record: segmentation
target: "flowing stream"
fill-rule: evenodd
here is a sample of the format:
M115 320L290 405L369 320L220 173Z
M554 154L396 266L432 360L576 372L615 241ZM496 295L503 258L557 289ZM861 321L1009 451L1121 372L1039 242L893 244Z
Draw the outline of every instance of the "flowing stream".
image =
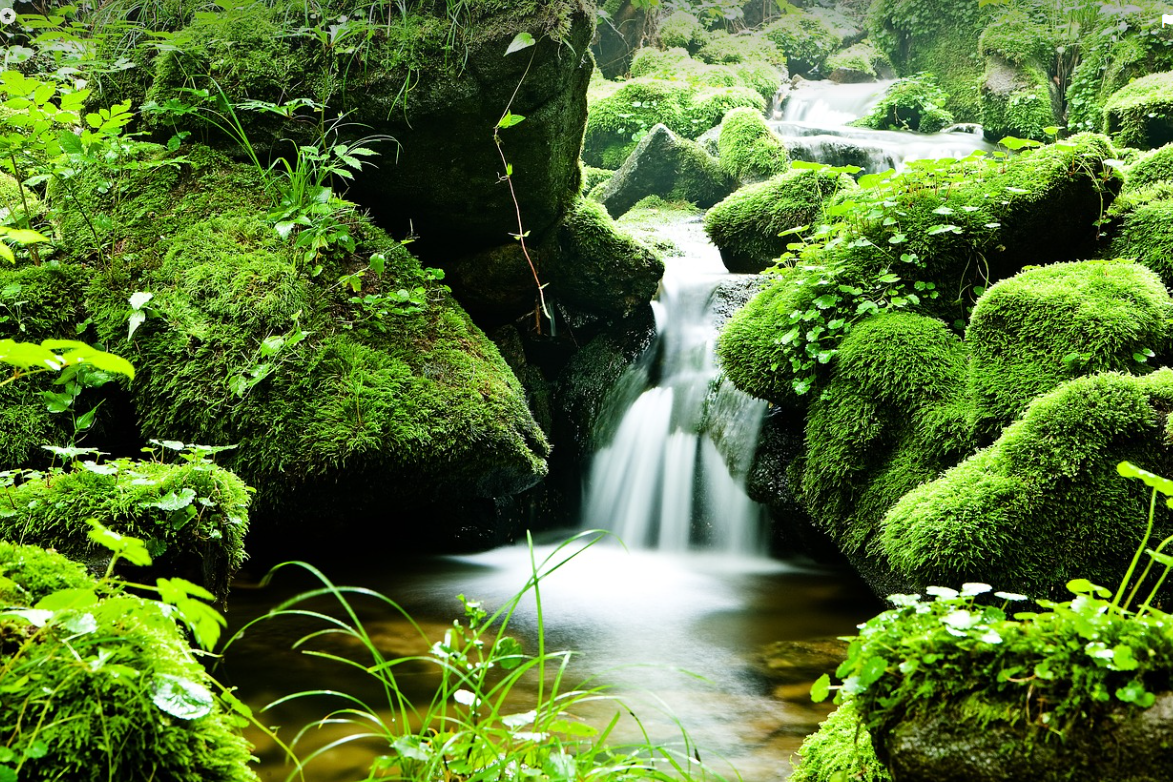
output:
M731 293L750 282L725 274L716 251L705 239L698 219L670 221L658 229L676 245L655 306L658 334L651 347L617 385L603 417L604 441L587 478L583 528L609 528L631 548L598 544L542 582L546 648L575 650L569 678L611 687L638 713L653 741L677 742L683 726L714 770L752 782L776 782L789 776L793 754L830 708L809 701L812 680L835 667L842 646L833 638L847 634L881 607L853 574L765 557L765 515L743 490L764 407L721 381L712 348ZM497 609L526 583L532 554L524 545L470 556L401 559L367 544L346 562L318 564L340 583L363 585L394 598L414 619L414 624L382 604L364 602L357 610L374 643L388 657L424 655L461 614L459 593ZM834 164L852 162L873 171L896 168L917 157L960 157L987 146L976 129L931 135L861 130L845 124L866 112L888 86L806 83L793 92L776 124L796 157ZM256 709L296 689L337 689L361 698L386 722L393 719L380 686L356 669L340 667L292 650L294 640L321 626L301 617L274 621L252 630L229 649L220 675ZM331 782L363 778L373 758L388 751L385 740L333 744L346 734L341 726L328 726L305 735L301 750L333 746L306 770L309 782ZM267 589L235 588L229 619L236 628L290 595L317 585L306 574L287 570ZM342 704L325 697L285 703L261 716L287 740L302 726ZM263 779L284 779L289 772L279 749L263 732L251 731ZM537 648L538 612L530 599L521 602L510 629L531 653ZM414 696L427 699L436 679L426 663L404 667L399 685ZM312 646L344 656L358 651L344 638L317 639ZM512 694L517 711L530 709L535 683L525 681ZM616 707L604 703L584 718L605 725ZM547 540L532 552L540 559L556 548ZM626 720L617 736L634 736L635 726Z

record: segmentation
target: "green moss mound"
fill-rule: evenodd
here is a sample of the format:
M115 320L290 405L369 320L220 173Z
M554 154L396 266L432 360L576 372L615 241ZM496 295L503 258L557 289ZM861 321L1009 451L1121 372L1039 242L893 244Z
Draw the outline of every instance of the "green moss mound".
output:
M0 618L0 645L5 663L5 696L0 701L0 734L20 765L19 779L29 782L67 779L82 782L115 779L137 782L166 779L178 782L255 782L249 749L230 715L208 690L210 681L173 622L155 602L123 594L98 596L98 584L63 556L34 547L0 543L0 599L13 607L30 607L66 588L81 607L72 611L62 610L40 631L15 614ZM164 712L154 701L179 681L201 692L204 715L186 719Z
M1103 130L1120 145L1148 149L1157 148L1173 141L1173 71L1147 75L1120 89L1109 98L1103 109Z
M772 41L784 55L791 71L803 75L808 75L815 71L821 70L828 57L840 47L840 38L820 17L801 12L792 12L767 25L757 33Z
M1173 191L1167 197L1140 205L1125 215L1111 243L1111 252L1118 257L1132 258L1157 273L1167 286L1173 283Z
M663 124L675 133L689 139L694 139L718 124L728 111L741 107L749 107L761 112L765 110L765 101L760 94L743 85L696 89L686 81L677 81L640 77L631 80L616 88L612 85L592 86L592 97L581 157L587 164L610 169L619 168L646 134L657 124Z
M1144 188L1162 182L1173 182L1173 142L1144 155L1126 168L1126 186L1129 191Z
M131 390L144 435L214 445L238 444L224 464L258 488L256 511L339 520L363 508L409 507L447 496L491 497L527 489L545 473L546 440L527 410L520 385L495 348L405 248L355 213L342 212L358 250L322 254L319 274L260 217L268 207L251 169L231 164L218 154L201 147L188 150L186 163L121 179L105 198L93 193L81 206L108 217L107 246L115 246L113 274L99 277L87 292L98 334L139 370ZM152 291L152 318L126 343L127 298L135 290ZM69 211L61 234L82 238L77 211ZM367 267L373 254L381 253L385 269L380 275ZM339 278L361 273L358 293ZM86 255L84 243L72 255L80 260Z
M869 42L865 41L851 46L830 56L827 60L824 67L832 81L843 83L866 82L889 76L893 71L892 64L888 57L877 49Z
M705 230L715 245L720 249L723 262L731 272L746 273L762 271L781 256L793 237L781 235L790 230L818 222L826 200L839 191L856 187L849 176L822 171L794 170L761 183L741 188L712 208L705 216Z
M746 87L761 95L763 100L770 101L777 91L785 75L784 68L768 59L761 53L751 49L747 51L731 47L731 52L712 54L712 59L692 58L684 48L662 50L644 46L634 54L631 69L631 78L644 77L672 81L682 81L697 88ZM603 90L618 88L612 84L604 83Z
M1123 574L1144 532L1150 494L1140 483L1120 478L1114 467L1124 459L1165 475L1173 468L1168 446L1166 420L1173 398L1173 370L1163 369L1143 377L1106 373L1072 380L1032 402L1020 420L1008 427L990 448L982 450L938 479L907 493L884 518L882 543L885 556L896 573L915 586L981 581L1002 589L1036 595L1058 594L1068 580L1079 576L1100 584L1115 584ZM1163 538L1173 530L1163 516L1156 538Z
M1057 117L1062 113L1058 103L1058 94L1052 95L1051 69L1056 58L1055 49L1047 29L1022 12L1013 11L1003 15L984 29L979 42L980 53L986 64L980 90L981 120L986 137L995 142L1008 136L1044 141L1049 139L1045 129L1063 124Z
M248 526L249 495L242 481L230 472L208 463L172 464L119 460L105 463L76 462L70 470L31 477L6 490L0 517L0 539L51 548L77 561L98 562L110 553L88 539L90 518L117 532L145 540L157 566L201 584L221 600L226 598L230 582L245 559L244 539Z
M660 23L658 33L661 44L666 48L680 47L694 53L700 49L709 38L709 33L696 16L684 11L675 11L664 18Z
M801 760L789 782L835 782L846 774L846 779L861 782L891 782L891 776L875 755L870 734L862 724L852 701L848 700L841 705L820 725L819 730L805 739L799 751Z
M857 120L854 124L875 129L901 129L927 133L938 132L954 122L954 115L945 108L946 94L929 75L923 74L902 79L888 88L884 96L866 117Z
M973 311L965 338L971 352L971 387L974 425L983 436L991 438L1022 413L1032 399L1075 375L1107 371L1143 372L1152 354L1163 353L1170 340L1170 318L1173 314L1173 304L1162 281L1152 271L1138 264L1081 262L1056 264L1027 271L994 285L980 298Z
M760 113L747 108L730 111L722 121L718 140L719 160L724 169L742 182L760 181L785 172L789 167L789 154L783 141L767 124Z

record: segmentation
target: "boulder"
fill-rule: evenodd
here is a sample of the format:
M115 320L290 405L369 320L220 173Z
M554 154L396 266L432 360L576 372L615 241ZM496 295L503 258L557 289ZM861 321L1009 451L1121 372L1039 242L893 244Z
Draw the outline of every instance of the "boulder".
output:
M728 173L743 184L759 182L789 170L789 156L785 143L766 123L762 115L751 109L733 109L723 118L718 139L719 162Z
M1103 131L1114 139L1119 145L1147 149L1154 149L1173 142L1173 71L1146 75L1123 87L1109 98L1103 109Z
M645 197L655 195L670 201L688 201L702 208L711 207L731 193L734 188L733 180L714 159L695 143L679 136L663 125L657 125L643 139L602 191L599 199L611 215L617 217L623 214Z
M1173 188L1170 188L1165 197L1137 205L1124 214L1111 241L1110 249L1112 256L1133 259L1156 272L1166 285L1173 285Z
M891 63L885 55L869 43L862 42L836 53L827 59L824 70L826 70L831 81L838 83L860 83L892 78L895 74Z

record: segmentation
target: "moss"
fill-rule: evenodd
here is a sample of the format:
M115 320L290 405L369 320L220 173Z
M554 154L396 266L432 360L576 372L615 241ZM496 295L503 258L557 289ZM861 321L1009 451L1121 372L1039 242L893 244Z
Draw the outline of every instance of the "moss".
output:
M1130 165L1125 172L1127 190L1133 190L1143 188L1161 182L1173 182L1173 142L1142 156Z
M998 141L1007 136L1045 141L1049 138L1044 129L1061 124L1058 116L1062 114L1057 92L1053 98L1050 72L1056 57L1055 48L1044 26L1035 22L1024 13L1017 10L1005 13L983 31L979 44L980 54L987 63L980 90L982 125L989 140Z
M145 540L158 565L200 583L222 600L227 596L229 583L245 560L244 537L247 531L249 496L241 480L225 470L209 464L172 465L122 460L95 466L90 462L63 473L31 478L7 490L0 526L0 539L52 548L75 560L93 562L109 554L89 540L87 520L95 519L115 531ZM183 505L171 511L158 506L172 501Z
M5 173L0 173L0 225L23 227L30 225L36 228L44 212L40 199L34 192L23 186L13 177Z
M720 249L725 266L734 272L758 272L780 257L793 237L780 235L791 229L818 223L826 200L840 190L856 186L849 176L808 170L796 170L773 178L765 182L741 188L711 209L705 217L705 229L713 243Z
M849 699L834 711L815 733L806 738L798 752L801 760L789 782L833 782L843 778L857 782L891 782L891 776L876 756L869 732L862 724L853 702Z
M973 311L965 337L972 354L971 386L974 423L979 432L990 439L1021 414L1031 400L1075 375L1106 371L1144 371L1134 356L1144 357L1145 350L1163 353L1170 340L1170 320L1173 304L1159 278L1145 267L1129 263L1080 262L1056 264L1027 271L994 285L980 298Z
M761 114L751 109L741 108L729 112L722 121L718 142L719 160L723 168L731 175L743 182L759 181L784 172L789 168L789 154L783 141L766 123Z
M877 129L903 129L926 133L934 133L953 123L955 118L945 107L947 96L930 75L922 74L902 79L888 88L884 96L867 116L852 124Z
M979 54L983 57L996 55L1017 66L1048 63L1056 55L1047 29L1043 25L1036 22L1027 14L1016 9L1005 13L985 27L979 39Z
M1139 205L1124 216L1110 245L1112 254L1117 257L1132 258L1157 273L1166 286L1173 285L1173 187L1164 187L1164 198Z
M628 317L653 298L664 270L663 261L652 251L618 229L602 204L581 198L571 209L560 229L558 241L562 254L551 280L550 292L559 299L579 309L621 317Z
M614 173L614 171L586 166L584 166L582 181L583 181L582 192L588 194L597 187L606 183Z
M825 63L825 68L834 82L849 82L871 81L892 72L892 64L886 55L878 50L869 42L865 41L851 46L830 56Z
M840 47L840 38L820 17L805 13L799 12L785 15L761 29L759 33L777 45L778 49L783 53L792 72L807 75L821 70L827 58Z
M733 62L710 62L692 58L684 49L676 48L666 50L644 47L635 52L630 72L633 78L645 77L673 81L683 81L695 87L746 87L761 95L764 100L771 100L778 90L785 72L764 59L744 59ZM617 87L603 85L602 90L610 89L612 93ZM596 94L600 94L600 86L595 86Z
M1107 101L1103 110L1103 130L1121 145L1145 149L1159 147L1173 141L1173 71L1147 75L1118 90Z
M64 779L95 782L113 777L130 782L165 779L181 782L255 782L249 748L220 701L213 702L211 712L195 719L180 719L163 712L152 700L155 689L172 676L206 689L214 686L182 638L177 627L157 603L123 594L99 597L84 611L94 625L94 632L77 632L76 625L51 625L32 637L27 621L10 615L0 621L0 639L29 639L19 652L6 648L6 693L0 704L0 737L21 758L35 745L45 752L25 759L19 777L30 782ZM95 591L99 585L63 556L32 547L0 543L0 572L13 583L4 596L17 607L31 607L39 597L59 588Z
M496 350L440 285L428 279L410 253L355 213L343 213L360 252L325 254L320 276L307 274L298 252L259 217L267 203L251 172L203 148L194 148L183 166L142 173L119 184L105 199L91 190L84 207L109 216L110 237L118 237L112 276L97 279L88 294L99 334L139 370L131 391L144 435L217 445L239 443L224 463L259 489L256 510L304 518L320 512L325 519L343 519L357 509L416 506L444 495L493 496L518 492L543 476L548 445L526 408L522 390ZM372 252L385 254L386 272L364 277L363 297L418 289L425 306L383 316L354 301L337 282L340 275L364 270ZM135 290L150 290L155 315L126 343L127 296ZM258 351L263 339L306 330L307 340L265 360ZM237 394L230 383L260 371L261 381Z
M684 11L677 11L670 14L660 22L658 33L660 42L666 48L680 47L694 53L700 49L708 39L710 35L698 19L694 16Z
M731 34L724 31L715 31L710 34L705 44L696 54L697 59L707 63L733 65L757 62L770 64L776 66L785 66L786 58L773 41L755 33Z
M944 475L904 496L883 520L883 551L894 570L914 586L982 581L1000 589L1036 595L1059 594L1069 579L1079 576L1101 584L1116 584L1143 534L1148 513L1148 491L1138 483L1121 478L1114 469L1119 461L1128 460L1164 475L1173 469L1168 449L1166 419L1173 402L1173 371L1163 369L1143 377L1107 373L1072 380L1032 402L1021 419L1007 428L990 448L982 450ZM1155 533L1158 539L1173 531L1163 515Z

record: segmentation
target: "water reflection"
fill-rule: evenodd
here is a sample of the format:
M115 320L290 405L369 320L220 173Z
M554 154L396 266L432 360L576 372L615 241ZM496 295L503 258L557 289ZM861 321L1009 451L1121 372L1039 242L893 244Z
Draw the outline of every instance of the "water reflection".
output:
M860 583L845 574L767 560L642 551L629 553L615 546L598 546L587 551L543 582L542 595L548 650L574 649L573 680L591 678L615 687L643 718L645 727L659 742L678 739L677 719L701 747L707 763L724 757L749 782L782 779L788 774L790 756L826 713L826 707L809 704L808 685L831 662L769 668L758 656L769 643L829 638L848 633L878 608ZM524 584L529 572L529 553L522 546L472 556L425 559L388 568L387 561L339 563L325 571L341 583L365 585L397 599L432 640L438 640L462 611L456 595L463 593L497 608ZM254 629L228 652L223 675L255 708L297 689L331 688L356 694L374 704L382 695L371 681L357 672L291 651L291 644L313 626L310 622L281 620ZM359 609L365 625L386 655L422 655L429 646L406 619L383 606L365 601ZM289 595L314 586L306 575L287 572L264 590L234 590L229 618L237 627ZM309 768L306 779L317 782L362 778L371 759L387 749L377 743L343 746ZM333 705L321 700L291 703L263 716L266 724L282 725L281 736L290 740L297 727L323 715ZM428 665L416 662L401 671L401 684L420 697L428 697L437 677ZM278 747L256 733L262 779L283 779L286 773ZM524 601L511 628L531 653L535 650L536 615L532 599ZM312 732L304 746L322 746L344 735L339 728ZM326 647L334 653L347 653L347 644L335 638ZM605 722L615 710L606 704L591 718ZM540 546L539 558L554 547Z

